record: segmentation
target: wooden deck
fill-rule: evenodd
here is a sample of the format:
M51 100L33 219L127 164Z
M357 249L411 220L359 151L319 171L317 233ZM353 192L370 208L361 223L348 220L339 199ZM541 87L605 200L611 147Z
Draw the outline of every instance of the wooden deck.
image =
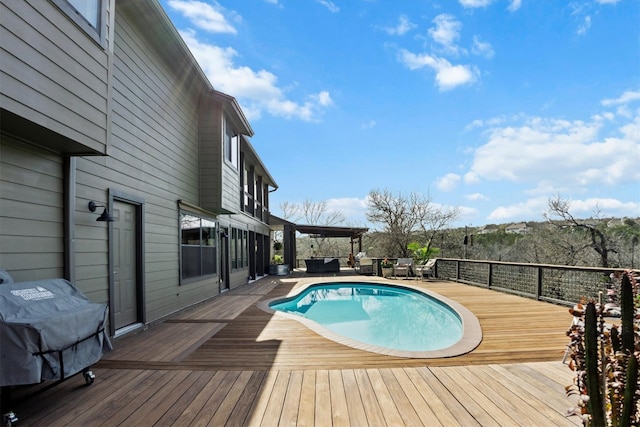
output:
M572 372L560 362L567 342L565 332L571 320L566 308L466 285L447 282L411 282L459 302L476 314L483 329L483 341L476 349L462 356L440 359L407 359L370 353L341 345L317 335L298 322L269 314L256 307L258 301L288 294L297 287L324 278L297 272L285 277L268 277L234 290L182 313L139 334L114 342L115 349L94 367L95 383L87 387L80 375L14 405L21 426L159 425L262 426L288 425L345 426L440 426L517 426L580 425L577 417L565 418L564 413L574 403L564 395L564 387L572 382ZM365 276L341 275L327 280L351 280Z

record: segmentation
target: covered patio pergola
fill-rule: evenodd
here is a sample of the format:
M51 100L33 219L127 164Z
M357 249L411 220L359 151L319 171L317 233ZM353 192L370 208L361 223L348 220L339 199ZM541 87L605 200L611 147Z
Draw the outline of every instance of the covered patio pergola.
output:
M362 237L369 229L365 227L347 227L316 225L302 225L291 222L270 214L270 228L274 231L278 231L282 232L282 238L284 258L284 263L293 266L297 258L296 237L296 232L312 236L326 238L349 238L350 242L351 254L354 255L354 249L357 245L357 252L362 252Z

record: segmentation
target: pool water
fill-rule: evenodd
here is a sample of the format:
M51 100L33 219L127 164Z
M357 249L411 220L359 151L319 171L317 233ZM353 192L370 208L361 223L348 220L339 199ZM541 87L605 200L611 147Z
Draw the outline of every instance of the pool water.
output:
M396 286L356 283L338 283L311 286L298 296L284 300L275 301L268 305L273 309L304 317L318 323L325 328L340 335L362 343L391 349L407 351L428 351L444 349L453 345L461 339L463 332L463 326L461 318L451 307L435 298L416 290Z

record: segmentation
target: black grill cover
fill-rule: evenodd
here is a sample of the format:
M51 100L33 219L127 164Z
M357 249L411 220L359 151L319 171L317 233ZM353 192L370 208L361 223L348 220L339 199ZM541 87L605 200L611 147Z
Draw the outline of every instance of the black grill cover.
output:
M38 281L6 283L0 284L0 386L32 384L47 380L63 379L79 372L97 361L112 348L105 329L108 315L108 307L104 304L91 303L72 283L64 279L48 279Z

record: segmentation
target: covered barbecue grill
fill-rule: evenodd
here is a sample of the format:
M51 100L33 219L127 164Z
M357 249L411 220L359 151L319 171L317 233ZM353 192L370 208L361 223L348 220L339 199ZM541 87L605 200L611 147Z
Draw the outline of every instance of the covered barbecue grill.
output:
M70 282L64 279L49 279L27 282L15 282L4 280L0 285L0 385L4 399L3 406L7 405L7 391L10 386L33 384L51 380L63 380L80 372L84 373L87 384L93 383L93 374L88 370L89 366L100 360L103 354L112 348L105 329L108 316L108 307L104 304L93 303ZM9 408L3 408L3 414Z

